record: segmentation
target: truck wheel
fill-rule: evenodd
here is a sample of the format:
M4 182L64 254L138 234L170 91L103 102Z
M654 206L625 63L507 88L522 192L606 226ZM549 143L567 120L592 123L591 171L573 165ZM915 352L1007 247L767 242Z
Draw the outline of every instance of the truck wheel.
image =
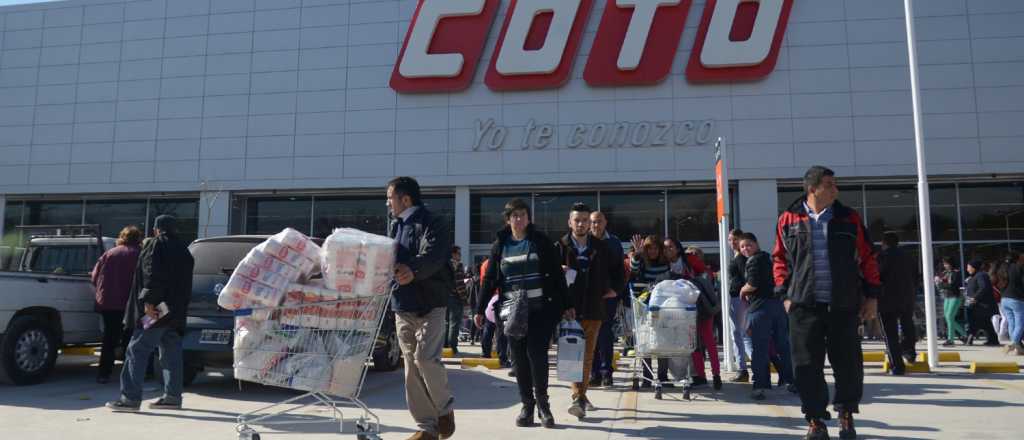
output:
M402 365L402 354L398 343L397 332L391 331L386 338L386 342L375 348L372 354L373 365L372 370L378 372L388 372L393 371Z
M57 339L50 328L37 318L30 316L22 316L11 321L4 338L0 343L0 381L20 385L28 385L40 383L48 376L55 364L57 356Z

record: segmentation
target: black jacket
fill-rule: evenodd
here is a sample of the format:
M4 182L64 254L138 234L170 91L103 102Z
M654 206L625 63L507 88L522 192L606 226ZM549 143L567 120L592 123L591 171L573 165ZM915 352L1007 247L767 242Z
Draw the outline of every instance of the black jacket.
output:
M454 274L450 263L451 245L447 223L443 218L434 216L425 206L420 206L404 223L403 234L410 235L407 242L413 244L408 248L399 245L396 262L407 265L415 274L414 282L404 286L396 286L393 293L391 305L392 311L425 314L438 307L447 307L448 298L455 289ZM389 223L388 236L401 242L397 236L399 220L393 217Z
M531 244L531 252L535 252L539 259L543 279L542 288L545 300L560 314L569 308L568 291L558 249L555 245L547 236L540 232L531 224L527 230L527 239ZM498 233L490 253L490 262L483 277L482 286L477 302L476 312L483 315L494 291L500 292L502 300L507 299L502 288L504 283L504 275L501 271L501 265L503 250L506 243L512 236L511 228L507 227Z
M578 252L570 234L566 234L557 244L560 252L561 263L577 271L577 276L574 283L568 287L569 299L569 306L575 309L578 320L595 320L604 321L606 317L606 302L603 298L608 289L621 285L624 274L620 262L615 261L606 241L588 235L589 244L585 254L590 260L588 269L584 271L580 269L578 261Z
M1007 265L1007 284L1001 293L1003 297L1024 301L1024 269L1018 262L1013 262Z
M828 252L831 275L831 308L852 311L858 311L864 297L877 298L880 293L880 282L877 264L868 234L858 213L837 201L831 207L833 215L827 229ZM773 261L774 280L778 296L790 299L794 304L815 305L814 280L813 240L809 216L803 206L806 199L805 195L792 203L787 210L780 215L776 232L776 244L772 253Z
M949 298L956 298L961 296L960 287L961 289L962 282L959 270L955 269L948 271L943 271L942 275L940 275L940 281L937 285L939 292L943 294L944 297Z
M750 297L750 305L748 309L750 311L758 309L765 301L776 297L772 275L772 264L771 257L766 251L760 251L755 254L745 261L745 284L749 284L757 289Z
M882 294L879 299L879 312L895 312L913 310L918 284L920 277L917 264L911 255L906 253L901 248L890 248L879 253L878 258L880 270L880 278L882 282Z
M996 304L993 287L990 276L985 272L979 271L968 278L966 289L966 296L972 299L979 305L989 307L995 307Z
M167 314L151 327L158 328L170 328L184 334L188 307L191 297L194 260L185 243L174 234L164 233L145 241L140 252L129 300L126 309L124 323L129 328L137 328L144 313L144 304L151 304L155 306L165 302L169 310Z
M738 297L742 288L746 283L746 266L747 258L741 254L736 254L733 259L730 260L728 268L729 280L729 292L731 297Z

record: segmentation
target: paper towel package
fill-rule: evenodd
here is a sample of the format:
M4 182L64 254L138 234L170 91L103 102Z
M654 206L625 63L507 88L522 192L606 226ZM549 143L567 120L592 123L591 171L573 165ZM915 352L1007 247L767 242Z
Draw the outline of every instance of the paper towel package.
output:
M395 260L395 240L386 237L370 234L355 229L339 228L325 240L322 265L324 277L328 287L343 293L354 293L358 295L389 293L390 283L393 276Z

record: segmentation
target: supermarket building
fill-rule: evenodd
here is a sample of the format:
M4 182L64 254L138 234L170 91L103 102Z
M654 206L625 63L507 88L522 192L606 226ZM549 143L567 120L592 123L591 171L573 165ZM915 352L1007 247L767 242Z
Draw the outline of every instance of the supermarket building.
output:
M535 224L554 235L563 233L568 206L581 200L608 213L611 230L623 238L635 233L667 234L717 253L712 168L714 139L723 138L728 152L734 225L753 231L770 245L776 215L799 194L799 177L812 164L828 165L838 173L842 200L862 211L876 241L883 231L896 231L911 247L918 241L913 133L902 2L894 0L717 0L635 3L631 11L609 0L521 0L510 10L510 0L70 0L0 8L0 210L9 239L16 225L98 223L109 236L127 223L149 228L156 214L171 213L182 219L188 237L274 232L287 225L321 237L340 225L383 233L386 220L383 184L395 175L415 175L425 188L427 205L450 219L454 242L480 256L501 224L500 209L510 197L523 197L533 203ZM936 254L967 258L1024 249L1024 2L1017 0L930 0L915 2Z

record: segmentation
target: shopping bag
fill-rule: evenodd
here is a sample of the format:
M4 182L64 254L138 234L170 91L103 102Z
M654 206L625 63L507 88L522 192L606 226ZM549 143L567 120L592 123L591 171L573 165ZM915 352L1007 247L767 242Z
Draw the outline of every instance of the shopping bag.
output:
M577 383L584 381L584 359L586 343L583 329L578 322L565 320L559 326L559 331L557 357L557 378L562 381Z

